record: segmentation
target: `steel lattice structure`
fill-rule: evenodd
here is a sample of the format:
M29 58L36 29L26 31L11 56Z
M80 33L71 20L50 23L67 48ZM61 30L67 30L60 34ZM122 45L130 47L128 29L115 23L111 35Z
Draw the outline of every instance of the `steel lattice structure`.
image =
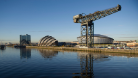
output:
M89 46L90 47L94 47L94 25L93 21L97 20L104 17L117 12L121 10L121 6L120 5L116 5L118 6L110 9L109 9L101 11L98 11L92 14L87 15L83 16L82 15L82 14L77 15L73 16L74 23L81 23L81 38L82 36L81 40L83 46L83 39L86 38L86 42L85 43L87 47Z
M85 46L91 45L90 46L91 48L94 44L93 45L94 41L94 24L91 20L90 22L84 23L81 24L81 44L83 47L85 40L86 37L86 45Z

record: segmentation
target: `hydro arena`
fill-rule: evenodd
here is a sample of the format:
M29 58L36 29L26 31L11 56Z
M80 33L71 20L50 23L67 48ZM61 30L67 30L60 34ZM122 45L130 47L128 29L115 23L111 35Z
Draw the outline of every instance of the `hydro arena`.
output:
M94 44L112 44L114 39L107 36L98 34L94 34ZM81 37L77 37L77 39L79 42L80 44L81 42ZM82 38L82 43L86 43L86 36L83 40Z

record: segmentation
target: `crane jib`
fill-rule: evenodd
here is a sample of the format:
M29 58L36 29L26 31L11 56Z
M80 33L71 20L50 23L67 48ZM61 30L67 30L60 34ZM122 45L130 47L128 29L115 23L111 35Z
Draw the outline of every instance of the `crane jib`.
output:
M121 6L120 5L116 5L118 6L110 9L109 9L101 11L98 11L92 14L87 15L83 16L80 14L73 17L74 23L81 23L90 21L94 21L109 15L119 11L121 10Z

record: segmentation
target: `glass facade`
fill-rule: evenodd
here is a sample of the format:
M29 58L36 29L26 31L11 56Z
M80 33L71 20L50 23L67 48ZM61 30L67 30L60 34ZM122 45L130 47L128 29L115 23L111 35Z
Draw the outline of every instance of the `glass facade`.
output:
M30 44L31 42L31 36L27 34L25 35L20 35L20 44Z

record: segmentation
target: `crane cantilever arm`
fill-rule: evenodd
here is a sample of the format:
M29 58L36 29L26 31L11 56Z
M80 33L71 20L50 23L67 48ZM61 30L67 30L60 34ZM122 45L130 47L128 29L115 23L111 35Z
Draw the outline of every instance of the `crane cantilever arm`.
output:
M118 4L117 7L116 7L109 9L101 11L98 11L92 14L87 15L83 16L80 14L73 17L74 23L84 23L85 22L94 21L109 15L117 12L121 10L121 5Z

